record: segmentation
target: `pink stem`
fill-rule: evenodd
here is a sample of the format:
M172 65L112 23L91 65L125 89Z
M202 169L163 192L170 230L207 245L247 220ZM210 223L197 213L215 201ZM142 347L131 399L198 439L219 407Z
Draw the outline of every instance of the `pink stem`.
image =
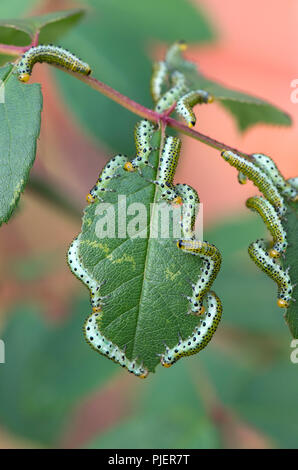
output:
M4 53L10 55L15 55L19 56L21 55L29 49L30 49L31 46L15 46L3 44L0 44L0 53Z
M161 114L157 112L145 107L131 99L104 83L93 77L83 75L71 72L65 69L61 69L77 78L109 98L118 103L125 108L138 115L149 120L157 123L161 122L177 130L182 133L191 137L205 144L218 150L230 150L249 159L251 159L250 155L205 135L188 127L176 120L169 117L169 110ZM170 108L170 112L172 112L173 108ZM61 68L59 65L55 67Z

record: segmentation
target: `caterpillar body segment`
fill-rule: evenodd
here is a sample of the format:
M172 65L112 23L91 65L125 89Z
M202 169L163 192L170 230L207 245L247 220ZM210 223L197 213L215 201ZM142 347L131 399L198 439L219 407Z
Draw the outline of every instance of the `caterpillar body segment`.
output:
M187 92L186 80L183 74L175 70L171 77L173 83L173 87L168 90L157 102L155 108L155 112L162 113L169 109L177 100Z
M124 167L127 164L128 160L126 156L122 154L118 154L112 158L105 166L100 174L98 179L96 183L92 188L89 193L86 197L87 203L92 203L98 200L103 201L101 194L107 191L114 192L114 190L108 188L109 183L111 179L117 177L117 170Z
M107 357L128 370L131 373L135 375L140 378L146 378L148 375L148 371L142 364L138 364L136 359L131 361L126 356L125 351L121 349L106 338L100 331L100 321L102 314L101 312L93 312L86 320L85 324L83 329L86 340L89 345L99 353Z
M100 295L100 288L105 283L98 283L83 266L80 260L79 252L80 244L80 235L74 239L70 246L68 251L67 258L68 264L73 274L82 282L89 288L90 294L91 304L93 308L93 311L97 311L101 310L102 305L105 298Z
M274 206L279 216L284 216L286 212L286 207L284 203L284 200L273 182L269 176L261 169L253 163L241 156L234 153L230 151L223 151L221 155L228 163L246 176L250 180L251 180L269 202Z
M283 176L280 172L273 160L269 157L263 154L256 153L251 155L252 156L256 165L260 168L271 178L273 182L279 190L282 195L287 198L293 199L297 196L297 191Z
M179 138L171 136L166 136L165 142L160 159L157 176L156 180L152 182L158 185L161 191L161 198L165 200L170 203L181 204L182 202L182 198L178 193L173 183L173 181L179 158L180 155L181 141Z
M288 244L287 241L287 237L281 221L279 217L271 203L262 197L250 197L246 202L246 206L252 210L258 212L272 236L273 238L273 244L272 248L268 252L271 257L278 257L285 252Z
M194 239L194 229L195 223L200 201L197 193L195 189L190 186L186 184L176 184L175 189L178 194L182 199L182 221L181 219L182 237L185 239Z
M153 64L153 71L150 84L150 89L152 98L155 103L161 98L162 94L162 89L164 85L166 82L168 75L168 69L165 61L160 61Z
M155 128L153 124L145 119L138 122L135 126L134 132L134 136L136 148L136 155L134 159L130 162L126 162L124 165L124 170L129 171L135 171L137 168L139 171L143 168L151 164L149 162L149 157L153 149L151 146L151 141Z
M31 76L33 67L38 62L45 62L51 64L58 65L71 71L80 73L84 75L88 75L92 72L90 66L85 62L78 58L73 54L62 47L51 45L39 45L31 48L24 53L17 65L17 69L18 79L23 82L27 82Z
M191 313L198 315L201 315L204 311L203 300L205 296L209 291L220 269L222 257L219 251L215 246L205 241L193 240L179 240L177 243L178 248L187 253L200 257L203 261L203 265L201 269L201 273L196 283L192 284L193 295L187 297L191 305Z
M280 264L276 260L269 256L268 252L266 250L266 245L263 239L259 239L249 245L248 252L251 258L258 267L264 272L273 280L275 281L278 287L278 296L277 305L282 308L287 308L292 300L292 295L294 287L291 282L288 270L284 270Z
M182 357L195 354L205 348L212 338L217 328L222 316L222 305L218 296L212 291L210 291L207 296L207 310L205 314L200 317L199 324L188 338L184 340L180 339L178 343L171 348L166 347L165 351L161 356L161 364L165 367L169 367Z
M198 104L208 103L212 103L214 99L213 96L206 91L202 90L196 90L189 92L178 100L175 110L186 122L189 127L193 127L196 123L196 117L194 112L193 107Z

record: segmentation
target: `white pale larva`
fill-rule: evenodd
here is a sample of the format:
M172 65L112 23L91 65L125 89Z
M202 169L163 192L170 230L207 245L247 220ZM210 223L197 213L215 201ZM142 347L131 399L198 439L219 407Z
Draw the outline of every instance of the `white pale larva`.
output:
M173 83L173 87L166 92L158 101L155 107L155 112L161 113L169 109L182 95L186 93L187 89L186 82L185 78L183 74L175 70L171 77Z
M196 123L196 117L193 108L195 105L205 103L212 103L214 100L213 96L206 91L202 90L195 90L189 92L178 100L175 110L185 120L189 127L193 127Z
M192 296L185 296L189 300L191 307L190 313L198 315L204 313L205 309L203 305L203 301L205 296L209 291L220 269L221 263L221 255L218 249L213 245L205 241L193 240L179 240L177 244L178 248L188 254L199 256L203 261L201 272L196 282L191 284L192 290Z
M31 48L24 53L17 65L17 69L18 79L23 82L27 82L29 80L34 64L38 62L41 63L45 62L63 67L71 71L80 73L84 75L88 75L92 72L90 66L86 63L67 50L61 47L52 45L39 45Z
M161 191L161 197L168 202L178 204L182 204L182 199L176 190L173 181L179 158L181 145L181 141L178 137L166 136L165 142L160 159L158 169L157 178L153 183L158 185Z
M278 287L278 296L277 305L282 308L287 308L292 300L292 295L294 287L291 282L288 270L284 270L280 264L276 260L269 256L268 252L266 250L266 245L263 239L260 239L255 242L251 243L248 249L249 254L251 258L259 268L275 281Z
M151 79L150 87L151 93L153 100L155 103L161 98L162 94L162 89L167 79L168 75L168 69L166 63L167 62L161 61L159 62L154 63L153 67L153 71Z
M177 184L175 187L176 192L181 196L183 205L182 208L182 221L181 219L182 237L185 239L192 239L194 236L194 227L200 201L197 193L195 189L190 186L186 184Z
M282 195L288 198L294 199L297 194L297 190L293 187L291 185L288 181L286 181L280 172L273 160L269 157L263 154L256 153L251 155L252 156L256 165L264 171L271 179L279 190Z
M184 340L180 339L178 343L171 348L167 347L165 351L161 356L161 364L165 367L169 367L182 357L196 354L207 346L214 334L221 319L222 313L222 307L221 302L217 295L213 292L211 290L207 296L207 311L204 315L200 317L199 324L188 338Z
M270 177L260 168L256 164L251 162L245 158L233 152L229 151L223 151L221 155L230 165L234 167L243 174L250 180L254 183L257 188L262 192L265 197L275 208L279 216L284 216L286 212L286 207L283 198L279 192L277 188Z
M262 218L266 226L271 234L273 238L273 244L272 248L268 251L269 255L274 258L279 256L284 253L288 245L287 240L286 232L278 215L275 209L270 202L262 197L256 197L258 196L249 198L246 202L246 206L252 210L258 212Z
M124 350L119 348L118 346L114 344L110 341L100 332L99 325L102 314L101 312L93 312L87 319L84 325L84 333L87 341L89 345L99 353L107 357L120 365L125 368L131 373L132 373L140 378L146 378L148 375L148 370L142 365L138 365L136 360L129 360L126 355Z
M134 132L134 136L136 148L136 155L134 159L130 162L126 162L124 165L124 169L127 171L135 171L136 169L140 169L149 165L149 157L151 153L152 149L151 144L151 140L155 129L153 124L145 119L140 121L136 124Z
M67 256L68 263L70 268L74 275L86 285L90 291L91 303L94 311L100 310L103 303L104 298L100 294L100 288L103 284L98 283L83 266L80 260L79 252L80 244L80 235L74 239L69 248Z
M121 154L118 154L112 158L105 166L101 172L98 179L96 183L87 195L86 199L88 203L92 203L98 200L103 201L101 194L106 191L113 192L115 191L108 188L109 183L111 179L117 177L117 170L124 167L128 160L126 156Z

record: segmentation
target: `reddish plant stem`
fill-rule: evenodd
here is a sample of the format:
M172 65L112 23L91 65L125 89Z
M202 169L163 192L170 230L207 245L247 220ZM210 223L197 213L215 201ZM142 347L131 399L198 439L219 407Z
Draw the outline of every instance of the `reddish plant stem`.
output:
M28 46L17 46L2 44L0 44L0 53L4 53L6 54L19 56L23 54L32 47L34 47L38 45L39 37L39 31L37 31L30 45Z
M0 53L2 53L10 55L14 55L18 56L21 55L28 50L31 46L15 46L3 44L0 44Z
M216 140L190 128L175 119L169 117L169 113L173 111L172 107L169 111L162 114L156 112L150 109L145 107L124 95L102 82L93 77L91 77L73 73L63 69L65 71L72 75L75 75L76 78L84 82L88 85L132 112L142 117L154 122L159 123L161 122L170 127L203 143L220 151L223 150L229 150L239 154L247 158L251 158L248 154Z

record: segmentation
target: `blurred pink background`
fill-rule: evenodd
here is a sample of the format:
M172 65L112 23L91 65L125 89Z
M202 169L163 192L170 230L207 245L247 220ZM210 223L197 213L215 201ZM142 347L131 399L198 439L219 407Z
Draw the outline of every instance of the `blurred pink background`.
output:
M293 126L289 128L274 126L257 125L242 134L238 132L234 119L218 104L201 108L196 127L203 133L248 153L262 152L272 156L285 176L289 177L298 175L298 143L297 139L298 111L298 104L294 104L289 100L293 89L290 85L293 79L298 78L298 2L291 0L270 0L242 2L234 0L201 0L196 2L204 8L209 18L217 30L219 38L215 45L192 48L187 51L187 55L198 63L202 72L211 78L238 90L243 91L264 99L278 106L292 116ZM195 186L204 204L204 221L214 222L232 211L239 210L246 211L244 203L248 196L255 194L257 190L251 183L242 186L238 184L235 170L222 161L218 152L188 138L184 138L184 151L176 179Z

